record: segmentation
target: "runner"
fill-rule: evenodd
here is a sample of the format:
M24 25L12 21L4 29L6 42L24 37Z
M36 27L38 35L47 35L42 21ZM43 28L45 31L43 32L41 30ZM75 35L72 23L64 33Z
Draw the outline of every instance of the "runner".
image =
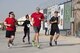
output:
M6 37L8 41L8 46L9 48L14 44L12 44L15 37L15 28L16 18L15 20L13 12L9 12L9 17L5 19L4 25L6 26Z
M59 37L60 33L58 25L59 23L58 15L58 11L56 11L55 10L54 15L50 20L51 28L50 35L51 35L50 39L50 43L49 43L51 47L52 45L53 36L54 37L55 37L54 41L56 46L57 44L57 40ZM55 34L56 31L56 35ZM54 35L55 35L55 36L54 36Z
M28 42L30 45L30 26L29 15L27 13L26 18L26 19L23 24L24 28L24 32L23 41L24 42L26 41L24 40L26 37L27 34L28 36Z
M45 20L44 19L44 15L40 12L40 8L38 6L36 9L36 13L35 11L31 16L31 18L33 26L35 33L34 40L32 41L32 45L35 46L37 46L39 48L40 47L39 40L39 34L41 26L41 21Z

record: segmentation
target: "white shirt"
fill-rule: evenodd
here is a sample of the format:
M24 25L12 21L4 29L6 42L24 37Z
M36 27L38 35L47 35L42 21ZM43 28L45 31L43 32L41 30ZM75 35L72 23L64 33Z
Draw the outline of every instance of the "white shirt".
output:
M48 28L48 24L49 23L45 22L45 28Z

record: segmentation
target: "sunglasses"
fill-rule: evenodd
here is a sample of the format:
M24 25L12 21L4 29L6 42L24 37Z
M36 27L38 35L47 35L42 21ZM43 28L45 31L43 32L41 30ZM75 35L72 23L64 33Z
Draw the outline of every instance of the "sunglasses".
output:
M13 15L15 14L11 14L9 15Z

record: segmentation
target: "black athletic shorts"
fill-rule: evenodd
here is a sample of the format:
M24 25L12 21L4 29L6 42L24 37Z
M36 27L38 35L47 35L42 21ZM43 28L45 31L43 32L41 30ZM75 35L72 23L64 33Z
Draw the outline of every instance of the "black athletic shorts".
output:
M6 34L6 38L11 38L11 36L15 36L15 31L8 31L7 29Z
M60 32L58 28L56 29L51 29L50 34L50 35L54 36L55 32L56 34L60 34Z

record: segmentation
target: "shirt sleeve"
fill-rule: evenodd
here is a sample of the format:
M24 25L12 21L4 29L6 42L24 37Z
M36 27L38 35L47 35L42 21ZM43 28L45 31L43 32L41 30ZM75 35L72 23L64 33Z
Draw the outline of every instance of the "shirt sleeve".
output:
M17 22L16 18L15 21L16 22Z
M25 26L25 22L26 24L25 20L24 23L23 22L22 26Z
M43 13L41 19L44 19L44 16Z
M7 17L4 22L8 23L6 22L8 22L7 19Z
M50 22L54 21L53 20L52 17L49 21Z
M19 24L18 23L17 19L13 19L15 20L15 24Z
M35 17L33 16L34 14L34 12L31 16L31 18Z

